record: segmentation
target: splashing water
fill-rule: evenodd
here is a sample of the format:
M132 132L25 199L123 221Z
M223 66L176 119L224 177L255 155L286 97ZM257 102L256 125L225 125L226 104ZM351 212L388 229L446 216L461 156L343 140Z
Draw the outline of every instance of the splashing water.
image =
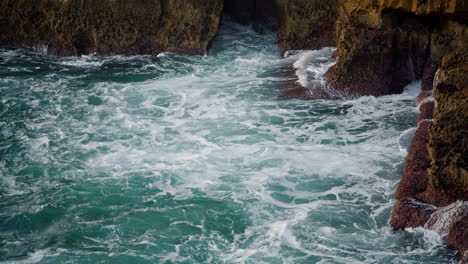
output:
M468 202L464 201L458 201L446 206L438 209L433 213L428 221L425 226L427 228L435 231L443 236L448 235L450 230L455 222L459 221L459 220L468 215Z
M451 263L454 252L446 248L437 234L423 229L395 232L388 225L396 185L401 177L408 146L415 129L417 113L415 98L420 84L412 84L404 94L376 98L372 97L337 101L323 100L305 101L278 97L281 85L287 78L276 75L288 60L280 58L273 34L258 35L248 28L226 22L209 56L190 56L167 53L159 56L61 58L22 51L0 51L0 263L356 263ZM320 75L323 69L312 69L317 61L320 67L329 63L322 58L333 49L297 54L296 66L306 65L302 74L309 72ZM297 79L313 82L314 77L302 75Z

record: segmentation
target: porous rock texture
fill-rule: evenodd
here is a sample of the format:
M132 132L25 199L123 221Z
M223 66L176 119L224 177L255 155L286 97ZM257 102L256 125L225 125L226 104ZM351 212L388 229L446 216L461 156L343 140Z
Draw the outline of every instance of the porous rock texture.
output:
M433 162L429 174L430 183L445 194L453 199L468 200L468 88L468 45L444 58L442 65L437 76L437 83L435 89L435 97L438 104L435 112L434 123L429 146L429 151ZM430 201L434 204L438 201Z
M172 51L199 54L205 53L209 44L217 32L224 0L74 0L0 0L0 46L7 47L18 47L38 50L57 55L75 55L96 53L101 55L124 54L155 54L165 51Z
M368 0L342 0L339 9L339 17L337 21L337 63L327 74L328 82L346 96L380 95L400 93L407 84L422 77L427 60L432 59L439 64L442 58L466 44L466 15L468 11L467 1L451 0L453 1L387 0L374 1Z

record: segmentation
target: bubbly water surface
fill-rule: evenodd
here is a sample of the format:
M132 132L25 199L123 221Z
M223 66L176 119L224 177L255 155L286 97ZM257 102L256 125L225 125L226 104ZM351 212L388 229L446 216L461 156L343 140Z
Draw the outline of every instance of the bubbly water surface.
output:
M401 95L332 101L322 100L308 101L281 97L281 85L291 79L281 74L284 68L293 65L297 70L299 83L320 82L334 49L297 53L287 58L280 58L273 34L259 35L248 28L226 22L208 57L167 54L158 56L61 58L23 51L0 50L0 263L346 263L451 263L454 253L446 248L437 234L421 229L395 233L389 226L394 191L401 176L408 146L415 129L417 113L415 98L419 84L413 84Z

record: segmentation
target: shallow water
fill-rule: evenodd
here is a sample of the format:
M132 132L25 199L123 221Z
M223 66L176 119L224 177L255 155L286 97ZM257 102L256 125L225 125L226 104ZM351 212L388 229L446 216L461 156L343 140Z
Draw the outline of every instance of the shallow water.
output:
M281 86L291 78L281 75L282 69L292 65L297 69L298 81L304 84L321 82L321 76L332 63L328 59L334 49L298 53L281 59L272 34L258 35L249 28L226 23L208 56L188 56L168 53L157 56L61 58L23 51L0 50L0 263L347 263L453 263L454 252L447 249L437 234L420 228L396 233L389 226L394 191L401 177L408 146L415 129L417 114L415 99L420 84L410 85L403 94L377 98L365 97L353 100L300 100L281 97Z

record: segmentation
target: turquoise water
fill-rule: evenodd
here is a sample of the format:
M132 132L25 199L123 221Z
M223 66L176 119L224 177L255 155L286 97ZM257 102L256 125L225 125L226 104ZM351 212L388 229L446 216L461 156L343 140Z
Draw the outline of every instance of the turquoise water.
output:
M302 100L281 97L281 87L292 78L283 72L294 64L300 83L313 86L331 64L332 49L296 53L288 58L280 58L273 34L258 35L249 28L226 23L207 57L166 54L158 56L61 58L24 51L0 50L0 263L309 263L453 263L454 252L446 248L438 235L422 228L395 233L388 224L394 199L393 194L401 176L408 146L415 129L417 114L415 102L419 84L410 85L404 94L377 98L367 97L351 100Z

